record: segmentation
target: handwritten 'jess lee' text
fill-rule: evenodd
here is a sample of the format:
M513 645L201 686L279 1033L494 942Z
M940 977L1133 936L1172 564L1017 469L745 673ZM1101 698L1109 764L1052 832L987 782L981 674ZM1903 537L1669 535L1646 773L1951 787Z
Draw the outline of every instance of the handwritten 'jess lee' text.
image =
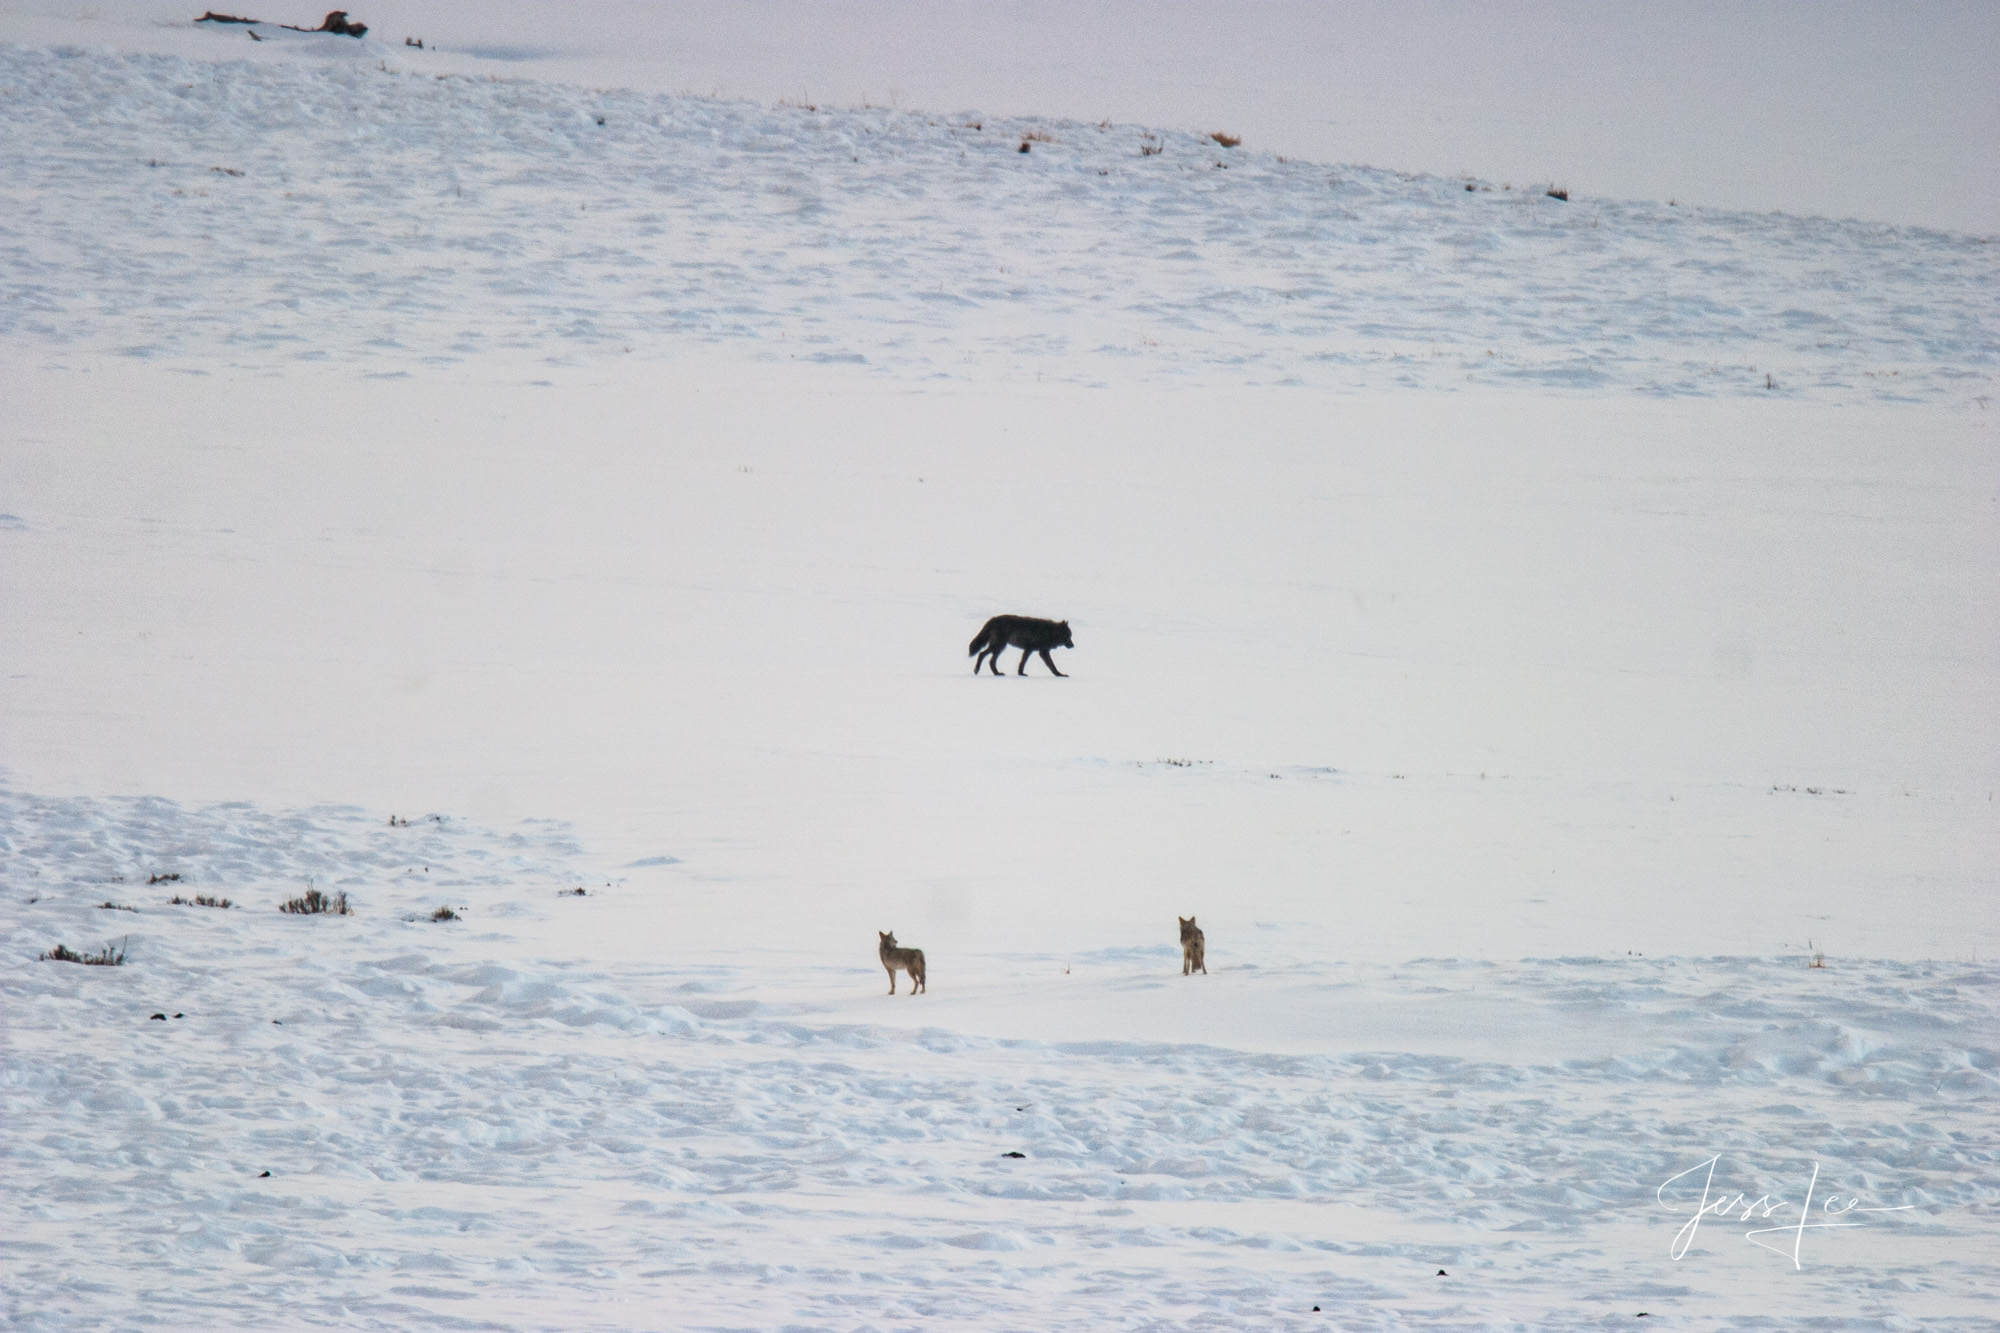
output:
M1701 1193L1687 1222L1679 1229L1670 1248L1670 1258L1679 1262L1693 1243L1704 1218L1747 1220L1767 1220L1796 1206L1799 1218L1790 1225L1753 1229L1745 1232L1745 1239L1761 1247L1792 1258L1796 1268L1800 1268L1804 1234L1810 1230L1859 1227L1865 1224L1859 1220L1810 1220L1820 1165L1815 1161L1801 1205L1766 1194L1752 1201L1746 1193L1716 1192L1714 1185L1715 1170L1720 1158L1718 1154L1667 1179L1656 1191L1656 1200L1670 1212L1686 1211L1667 1200L1667 1190L1697 1172L1703 1172ZM1821 1217L1842 1219L1850 1215L1905 1211L1915 1206L1862 1207L1858 1196L1842 1202L1839 1195L1830 1195L1821 1201ZM1765 1241L1760 1237L1790 1235L1790 1245ZM1681 1193L1692 1189L1691 1181Z

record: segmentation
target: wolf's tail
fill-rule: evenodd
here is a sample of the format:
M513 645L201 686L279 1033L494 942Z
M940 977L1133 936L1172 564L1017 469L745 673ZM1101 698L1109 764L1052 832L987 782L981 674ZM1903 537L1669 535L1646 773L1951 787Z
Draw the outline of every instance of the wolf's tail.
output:
M975 655L987 646L993 630L992 622L990 620L972 640L968 647L968 655Z

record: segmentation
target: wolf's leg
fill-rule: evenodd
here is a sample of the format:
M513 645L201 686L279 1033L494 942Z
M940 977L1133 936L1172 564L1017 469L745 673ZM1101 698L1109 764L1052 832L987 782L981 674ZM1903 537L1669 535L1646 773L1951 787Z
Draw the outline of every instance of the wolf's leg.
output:
M1066 673L1062 673L1055 667L1049 650L1045 648L1039 651L1039 655L1052 673L1061 678Z
M888 974L890 983L889 994L896 994L896 975L894 967L884 964Z
M1027 648L1023 648L1018 670L1017 674L1021 676L1025 676L1026 667L1031 656L1034 650Z
M1000 676L1004 674L998 666L999 654L1004 650L1006 645L1002 642L993 646L989 651L988 664L994 676Z

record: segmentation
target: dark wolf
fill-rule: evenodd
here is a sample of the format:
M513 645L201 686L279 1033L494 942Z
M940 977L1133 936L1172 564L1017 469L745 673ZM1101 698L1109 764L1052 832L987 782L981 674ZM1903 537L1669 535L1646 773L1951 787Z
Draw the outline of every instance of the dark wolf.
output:
M968 646L968 655L977 655L974 673L979 674L983 665L991 665L993 674L1002 675L997 664L1000 653L1014 646L1023 650L1017 674L1024 676L1030 654L1038 653L1053 674L1060 677L1066 675L1056 668L1049 651L1055 647L1074 648L1068 622L1013 615L1000 615L989 619Z

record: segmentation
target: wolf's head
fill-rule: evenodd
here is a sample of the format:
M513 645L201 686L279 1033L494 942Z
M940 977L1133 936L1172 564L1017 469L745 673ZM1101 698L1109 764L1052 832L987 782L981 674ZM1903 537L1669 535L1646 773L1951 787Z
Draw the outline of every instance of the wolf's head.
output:
M880 947L884 949L888 949L896 947L896 941L893 932L878 932L880 939Z
M1189 939L1196 928L1196 918L1192 916L1188 918L1178 918L1181 941L1185 942Z
M1073 640L1068 622L1064 620L1056 623L1062 634L1061 646L1068 648L1074 648Z

